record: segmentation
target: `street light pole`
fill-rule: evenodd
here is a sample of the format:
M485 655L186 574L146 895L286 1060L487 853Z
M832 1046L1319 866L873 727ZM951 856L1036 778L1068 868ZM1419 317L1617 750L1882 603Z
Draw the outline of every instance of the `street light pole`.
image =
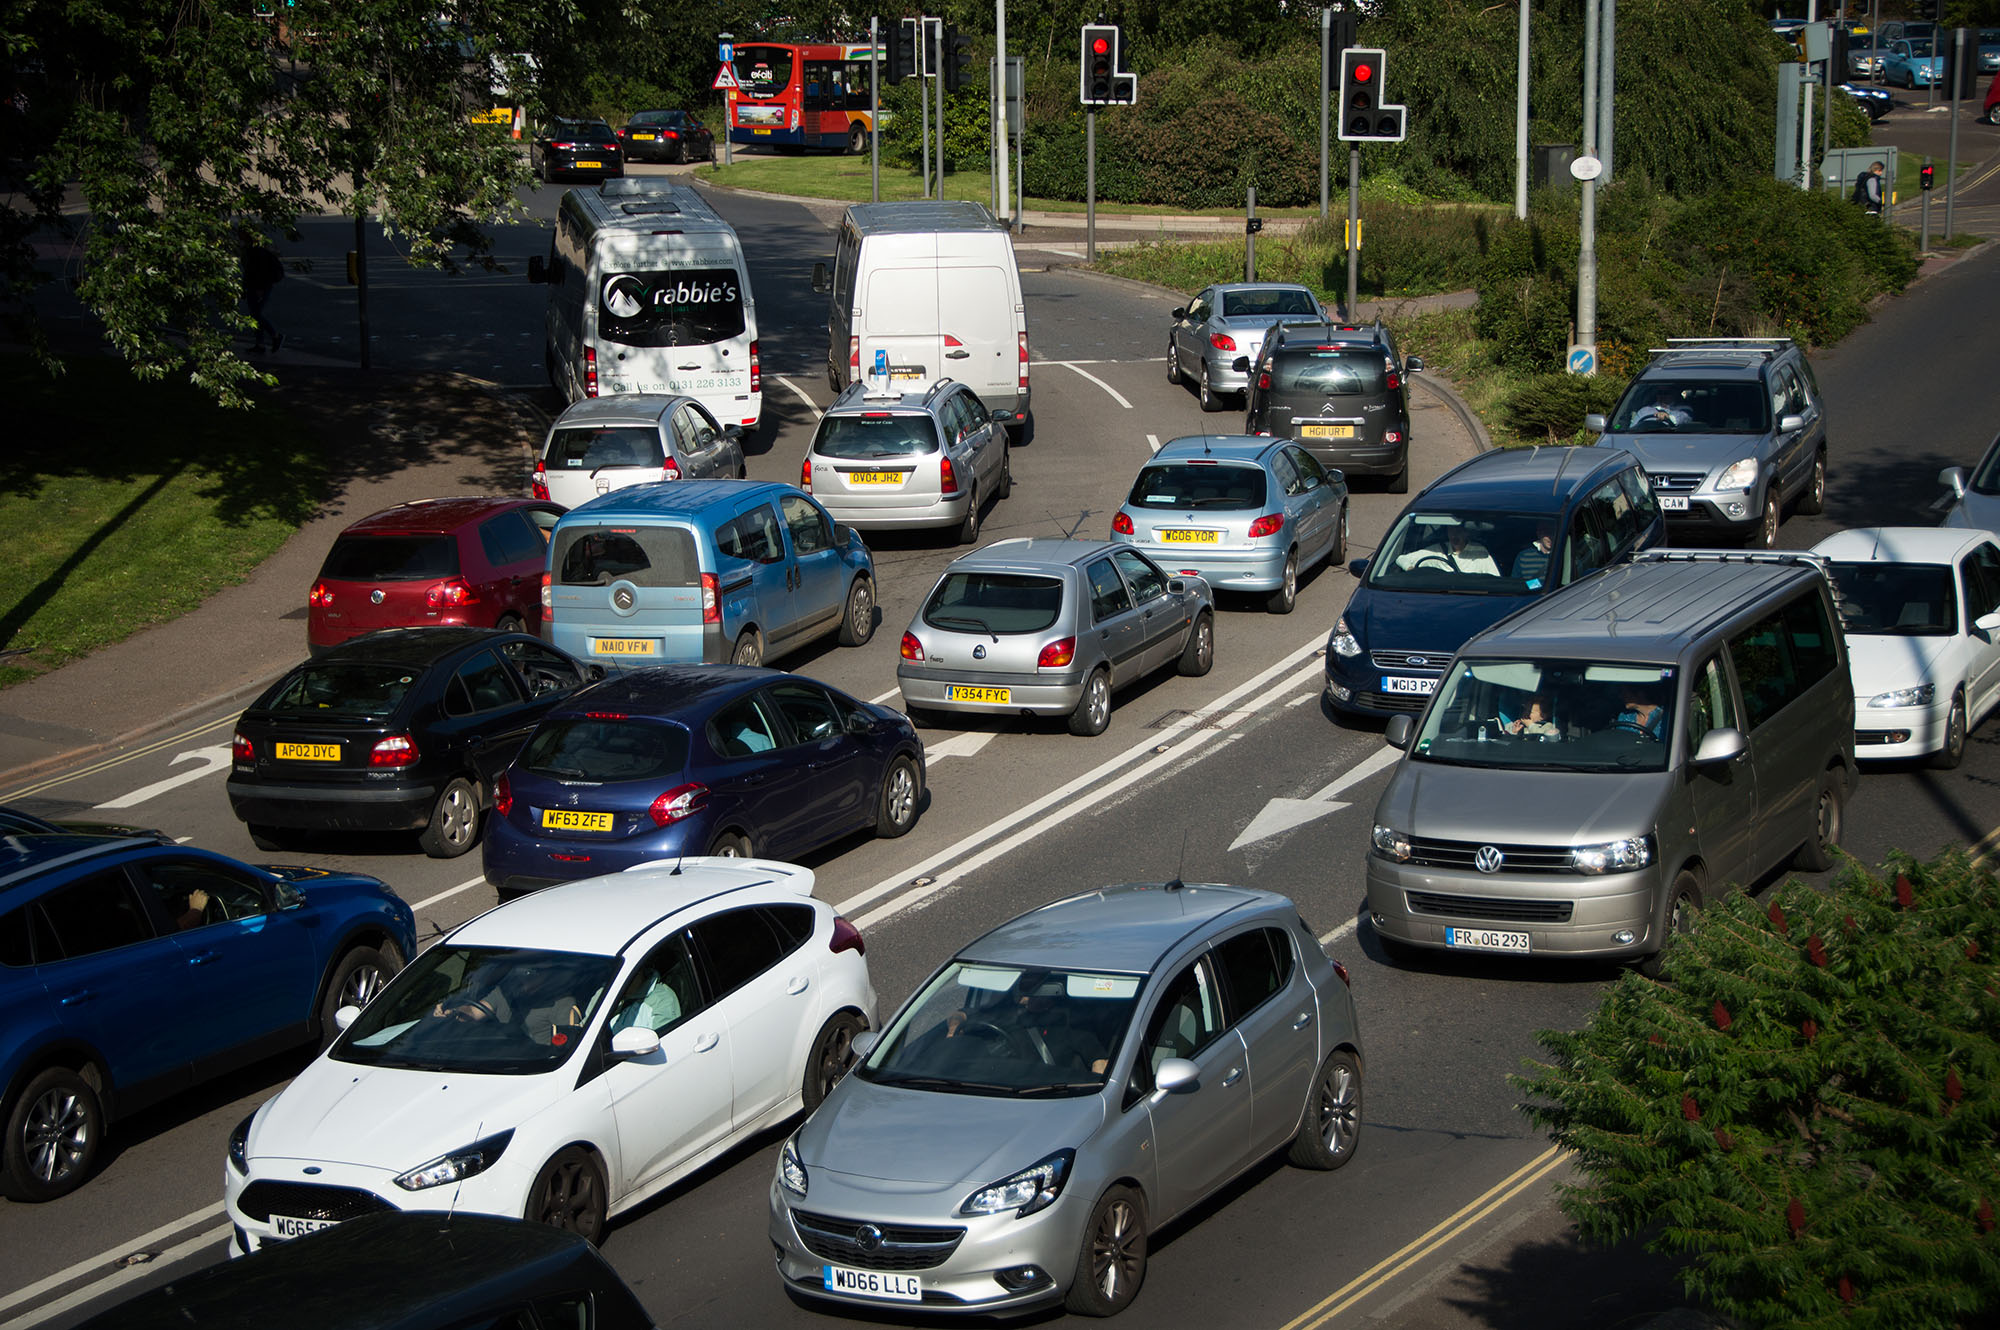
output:
M1597 264L1595 250L1596 181L1593 177L1581 180L1580 243L1579 247L1576 342L1581 346L1594 348L1597 293ZM1599 0L1585 0L1584 105L1583 123L1584 157L1593 159L1596 155L1598 46L1599 34Z
M1329 213L1330 168L1329 147L1329 79L1331 52L1332 8L1323 8L1321 20L1320 113L1319 136L1319 154L1320 216L1323 221Z
M1529 168L1529 68L1531 0L1519 0L1518 35L1516 121L1517 158L1516 169L1515 212L1517 219L1525 219L1528 212Z
M995 91L996 116L994 121L997 147L998 177L997 183L998 215L1003 222L1010 218L1009 157L1007 104L1007 37L1005 0L995 0L996 30L996 56L993 68L998 85Z

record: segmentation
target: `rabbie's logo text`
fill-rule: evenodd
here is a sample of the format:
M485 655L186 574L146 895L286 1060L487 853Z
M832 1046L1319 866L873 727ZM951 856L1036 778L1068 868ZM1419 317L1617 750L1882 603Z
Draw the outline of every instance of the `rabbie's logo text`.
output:
M604 282L601 295L602 308L615 319L628 320L738 304L742 295L733 272L722 270L718 272L639 275L630 273L614 275Z

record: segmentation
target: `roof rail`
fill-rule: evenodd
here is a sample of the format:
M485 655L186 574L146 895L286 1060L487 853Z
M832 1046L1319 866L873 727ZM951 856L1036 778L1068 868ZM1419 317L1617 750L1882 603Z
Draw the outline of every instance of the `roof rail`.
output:
M1632 563L1705 562L1728 563L1734 562L1808 566L1818 569L1824 577L1828 575L1830 561L1825 555L1803 550L1749 550L1674 548L1654 548L1635 552L1631 557Z
M1667 338L1668 346L1661 348L1649 348L1649 354L1656 356L1678 351L1737 350L1760 352L1766 359L1796 345L1792 339L1787 337L1772 338Z
M941 391L952 385L955 381L948 376L939 378L925 393L923 400L927 404Z

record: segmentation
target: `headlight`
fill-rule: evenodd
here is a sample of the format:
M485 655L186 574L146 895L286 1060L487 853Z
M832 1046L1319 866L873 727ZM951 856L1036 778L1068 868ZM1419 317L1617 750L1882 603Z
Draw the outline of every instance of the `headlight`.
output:
M1012 1176L983 1188L969 1196L958 1209L960 1214L970 1216L992 1214L1011 1209L1017 1211L1017 1217L1024 1217L1048 1206L1057 1199L1073 1162L1074 1150L1063 1150Z
M1754 458L1745 458L1733 464L1724 470L1715 483L1716 490L1745 490L1754 486L1758 473L1758 461Z
M1411 856L1411 845L1407 835L1388 826L1378 824L1373 827L1372 842L1377 852L1397 862L1407 862Z
M1936 687L1933 682L1921 685L1879 693L1868 699L1866 706L1876 708L1898 708L1931 704L1935 699Z
M809 1184L808 1174L797 1153L795 1139L787 1140L782 1150L779 1165L779 1179L784 1189L801 1199L807 1196Z
M464 1148L439 1157L394 1179L397 1185L410 1192L464 1180L482 1172L498 1160L514 1133L511 1129L476 1142Z
M1572 847L1572 866L1580 872L1593 874L1641 868L1651 863L1654 857L1652 839L1648 836L1622 839L1594 845Z
M250 1115L246 1116L232 1131L228 1139L227 1154L230 1163L238 1174L247 1176L247 1136L255 1116L255 1111Z
M1343 657L1352 658L1361 655L1361 650L1358 641L1351 631L1343 614L1338 620L1329 639L1329 649Z

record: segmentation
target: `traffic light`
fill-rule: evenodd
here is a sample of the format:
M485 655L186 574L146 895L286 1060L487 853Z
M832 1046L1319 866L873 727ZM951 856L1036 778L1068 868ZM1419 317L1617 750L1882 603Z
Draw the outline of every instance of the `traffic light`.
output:
M970 38L959 34L954 27L946 26L943 35L944 55L943 75L946 92L956 92L966 84L968 68L971 62Z
M1927 164L1920 167L1920 187L1922 191L1931 191L1934 187L1934 166Z
M1340 59L1338 138L1344 141L1400 142L1406 137L1406 107L1386 102L1386 53L1378 48L1349 48L1341 52Z
M898 22L891 35L887 78L892 82L906 80L917 76L917 20L906 18Z
M1116 25L1095 24L1082 26L1081 33L1080 101L1084 105L1106 105L1115 103L1118 81L1120 30Z
M1326 69L1327 86L1329 90L1337 89L1341 62L1341 53L1357 44L1358 19L1356 15L1343 13L1332 16L1330 43L1332 54Z

